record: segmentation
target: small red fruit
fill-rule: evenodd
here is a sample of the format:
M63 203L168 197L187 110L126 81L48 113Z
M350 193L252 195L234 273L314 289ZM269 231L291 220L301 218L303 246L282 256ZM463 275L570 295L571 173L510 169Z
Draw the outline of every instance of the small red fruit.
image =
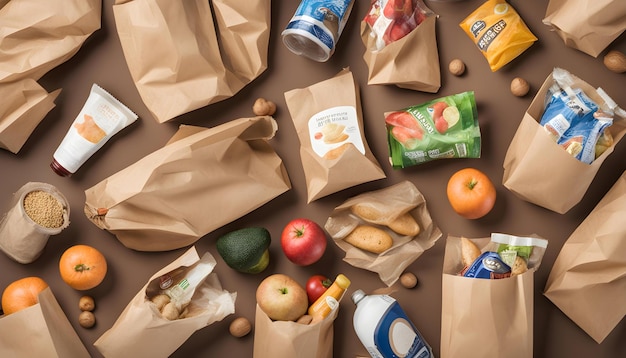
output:
M326 233L318 224L311 220L303 218L298 218L292 220L285 226L281 235L281 244L283 251L288 259L297 265L304 266L310 265L318 261L324 254L327 244Z

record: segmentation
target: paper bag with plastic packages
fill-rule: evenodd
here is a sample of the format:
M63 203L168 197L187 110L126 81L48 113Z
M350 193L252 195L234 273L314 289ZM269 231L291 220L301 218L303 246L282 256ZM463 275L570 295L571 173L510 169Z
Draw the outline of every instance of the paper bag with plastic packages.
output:
M117 0L113 7L116 25L125 58L132 77L143 101L158 122L165 122L177 116L233 96L262 73L266 69L270 31L270 0L215 0L165 1L143 0Z
M553 97L547 93L555 85L554 74L561 69L555 69L542 85L523 117L506 153L503 164L504 170L503 185L514 194L524 200L562 214L574 207L583 197L605 159L613 152L615 146L626 133L626 120L616 115L606 130L610 133L611 142L599 156L589 164L581 161L573 156L571 152L555 142L553 135L540 122L547 105ZM579 89L589 98L601 107L605 105L618 109L615 103L608 104L597 89L574 75L568 73L572 80L571 89ZM556 119L564 117L556 115Z
M236 294L223 290L218 277L213 271L216 264L215 258L207 252L200 258L193 246L181 256L152 276L146 284L129 303L111 328L104 333L94 344L103 356L119 358L126 357L166 357L172 354L195 332L226 317L235 311ZM176 307L180 302L180 316L173 317L166 315L157 300L151 298L157 295L165 295L172 298L169 303L175 302ZM169 287L164 287L164 283L174 283Z
M439 59L435 28L437 15L426 6L423 1L419 0L405 13L394 11L392 16L400 19L388 18L384 15L389 12L380 10L380 2L372 2L371 9L361 23L361 38L366 49L363 57L368 68L368 84L395 85L401 88L433 93L437 93L441 85L441 79ZM386 6L391 6L394 2L388 1Z
M141 251L166 251L190 245L206 234L254 210L290 189L290 182L282 160L268 143L277 130L276 121L271 117L240 118L212 128L182 126L167 145L117 173L86 190L85 214L95 225L114 234L126 247Z
M268 317L258 305L256 307L254 337L253 358L333 358L334 322L338 314L339 306L332 310L329 315L322 320L315 323L305 324L289 321L274 321Z
M39 303L22 310L0 318L0 357L27 357L60 358L66 357L89 358L90 354L85 347L60 306L50 288L48 287L41 292L38 296Z
M389 287L395 283L406 268L410 265L427 250L433 246L442 235L440 230L434 223L428 211L424 197L414 185L407 180L386 188L361 194L349 199L334 209L325 224L325 228L334 241L345 253L344 261L356 267L378 273L379 277ZM382 252L375 253L361 249L343 240L359 226L371 226L385 231L392 239L392 244ZM414 230L398 229L411 227L406 224L399 226L393 225L401 221L405 223L409 221L416 224ZM406 215L411 216L407 221Z
M626 315L626 227L623 222L626 215L626 171L587 217L570 236L563 246L552 268L546 284L544 295L549 299L595 340L600 344Z
M586 0L550 0L547 7L543 23L551 28L564 42L566 46L579 50L591 56L596 57L626 30L626 2L618 0L596 0L591 2Z
M462 243L461 238L449 236L446 241L443 270L442 293L441 358L466 357L469 351L475 357L496 357L529 358L533 357L534 273L537 267L529 268L526 272L513 276L495 279L471 277L465 277L459 274L464 269ZM485 253L491 238L470 239L477 247Z
M359 89L352 73L349 69L344 69L332 78L301 89L294 89L285 93L286 102L300 142L300 157L304 171L307 189L307 199L308 203L341 190L374 180L385 178L385 174L370 149L365 137L364 124Z

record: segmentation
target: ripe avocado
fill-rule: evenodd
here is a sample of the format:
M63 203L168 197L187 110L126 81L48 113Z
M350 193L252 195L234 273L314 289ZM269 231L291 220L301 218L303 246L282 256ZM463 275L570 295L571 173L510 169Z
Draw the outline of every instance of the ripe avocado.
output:
M269 265L269 248L271 241L270 233L267 229L259 227L244 228L230 232L217 239L217 250L228 266L238 271L246 273L260 273Z

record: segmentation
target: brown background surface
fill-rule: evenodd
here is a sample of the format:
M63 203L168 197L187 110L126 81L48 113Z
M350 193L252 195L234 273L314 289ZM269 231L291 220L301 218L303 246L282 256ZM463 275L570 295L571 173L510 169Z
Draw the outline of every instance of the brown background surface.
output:
M260 77L232 98L181 116L169 123L158 124L144 106L130 77L116 32L112 11L113 0L104 0L102 28L89 38L77 55L44 76L39 82L49 91L62 88L57 105L37 128L18 155L0 150L1 183L0 203L8 203L13 192L29 181L48 182L61 190L71 203L71 224L66 230L50 239L43 255L33 264L21 265L0 254L0 288L23 276L38 275L47 281L88 350L95 356L100 356L93 344L115 321L126 305L152 274L182 254L187 248L169 252L143 253L127 249L110 234L97 228L83 214L84 190L163 146L181 123L211 127L236 118L251 116L251 105L259 95L277 102L279 131L271 142L285 163L293 188L257 210L201 238L195 245L199 253L210 251L218 260L216 271L225 289L238 292L235 314L196 333L173 356L252 357L253 333L239 340L229 335L228 326L234 316L245 316L253 322L256 286L270 273L287 273L303 284L310 275L320 273L332 277L342 272L353 280L348 295L359 287L367 292L384 286L375 273L354 268L342 261L343 252L330 241L323 259L310 267L298 267L287 260L280 249L280 233L287 221L299 216L310 218L323 225L333 208L354 195L386 187L404 180L412 181L425 197L432 217L445 236L407 269L418 276L419 286L411 290L400 288L394 295L432 347L437 357L440 351L441 275L446 235L484 237L495 231L521 235L535 233L550 241L541 267L535 275L535 302L534 345L535 357L617 357L626 355L626 322L622 321L602 344L598 344L542 295L549 272L562 244L625 170L626 144L622 142L605 162L582 201L565 215L557 214L518 199L502 186L502 164L508 145L536 91L555 66L563 67L593 85L603 87L622 107L626 106L625 77L608 71L602 64L602 53L597 59L566 46L542 21L548 1L510 1L539 40L517 59L496 73L491 72L484 58L458 25L482 0L451 3L425 2L438 14L437 31L443 85L436 95L387 86L367 86L367 69L362 58L364 48L359 35L359 23L370 7L368 1L357 1L335 53L327 63L319 63L291 54L280 41L280 35L300 1L273 1L269 67ZM386 179L363 184L306 204L306 187L298 153L299 143L282 94L288 90L305 87L331 77L345 67L351 67L361 91L367 141L387 175ZM443 160L401 170L393 170L389 164L382 113L468 90L475 91L483 142L481 159ZM92 83L98 83L137 113L141 119L113 138L70 178L58 177L49 167L52 154L85 101ZM109 263L109 274L100 286L87 292L96 298L97 326L88 330L78 326L78 299L83 293L71 289L60 280L57 264L63 250L77 243L92 245L104 253ZM267 270L257 275L240 274L227 267L215 250L215 239L225 232L248 226L264 226L272 233L271 264ZM472 221L461 218L453 212L446 199L445 186L451 174L465 166L473 166L486 172L496 184L498 197L495 209L484 218ZM334 351L336 357L367 355L352 328L353 305L347 295L335 322ZM531 84L531 93L519 99L509 93L509 82L519 75ZM457 57L466 62L468 72L460 78L447 73L447 62ZM607 48L626 52L626 38L622 36ZM207 214L220 207L208 207Z

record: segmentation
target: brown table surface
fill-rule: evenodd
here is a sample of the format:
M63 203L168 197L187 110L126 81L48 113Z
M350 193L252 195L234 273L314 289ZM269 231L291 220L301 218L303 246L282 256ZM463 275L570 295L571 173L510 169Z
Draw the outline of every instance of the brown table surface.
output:
M186 249L153 253L137 252L124 247L113 235L96 227L83 214L85 190L164 145L181 123L210 127L238 118L251 116L252 102L261 96L277 102L279 131L271 143L285 163L293 188L255 211L201 238L195 245L199 253L210 251L218 260L216 271L225 289L238 292L235 314L195 333L175 352L174 356L250 357L253 349L253 333L239 339L229 336L228 325L235 316L254 317L256 287L263 278L272 273L286 273L303 284L310 275L321 273L331 277L342 272L353 280L348 295L358 288L368 292L385 286L375 273L353 267L342 261L343 251L330 241L322 260L308 267L299 267L288 261L281 251L279 239L283 226L291 219L300 216L309 218L323 225L333 208L354 195L386 187L404 180L412 181L426 198L431 215L445 236L406 269L418 275L419 285L413 289L400 288L394 295L438 355L440 351L442 265L446 235L486 237L495 231L521 235L535 233L550 241L541 266L535 275L534 313L534 351L536 357L617 357L626 355L626 322L622 321L599 345L542 294L549 272L563 243L624 171L625 143L619 143L614 152L604 163L581 202L566 214L558 214L521 200L513 195L502 185L503 161L508 145L535 93L554 67L563 67L594 86L602 86L621 106L626 106L625 75L609 72L602 63L603 52L597 59L567 46L542 21L548 1L511 1L539 41L515 60L496 73L491 72L485 59L457 24L481 4L482 0L448 3L426 2L438 14L437 35L442 73L442 86L438 93L432 94L386 86L367 85L367 69L362 57L364 50L359 34L359 23L369 9L368 1L357 1L334 55L326 63L318 63L290 53L280 40L280 35L300 1L275 1L273 5L268 70L232 98L183 115L168 123L158 125L144 105L129 74L116 31L112 10L113 0L104 0L103 5L102 28L91 36L75 56L45 75L39 82L49 91L63 88L55 107L36 129L18 155L0 150L1 181L0 202L8 203L14 191L29 181L47 182L57 187L70 200L71 225L60 234L50 239L42 256L34 263L22 265L0 254L0 289L23 276L38 275L47 281L84 344L93 356L101 356L93 344L112 325L131 299L151 275L183 253ZM367 141L388 178L349 188L308 204L302 166L298 154L299 143L284 98L284 91L308 86L333 76L344 67L351 67L361 91ZM396 171L389 166L386 138L382 116L385 112L468 90L475 90L483 145L482 158L442 160ZM49 167L52 154L83 105L92 83L98 83L139 114L140 120L112 139L70 178L58 177ZM101 286L86 292L96 298L97 325L90 330L78 326L78 299L83 293L72 289L61 281L57 265L61 253L70 246L79 243L91 245L104 252L109 264L108 274ZM225 232L247 226L265 226L272 234L271 265L259 275L240 274L229 268L218 255L214 240ZM466 220L455 214L446 200L445 186L451 174L465 166L477 167L487 173L496 185L498 199L494 210L481 220ZM367 354L351 326L354 307L347 295L334 325L334 356L351 357ZM510 81L519 75L530 83L531 92L522 99L509 93ZM451 76L446 65L454 58L460 58L467 64L467 73L461 77ZM621 36L607 48L626 52L626 36Z

